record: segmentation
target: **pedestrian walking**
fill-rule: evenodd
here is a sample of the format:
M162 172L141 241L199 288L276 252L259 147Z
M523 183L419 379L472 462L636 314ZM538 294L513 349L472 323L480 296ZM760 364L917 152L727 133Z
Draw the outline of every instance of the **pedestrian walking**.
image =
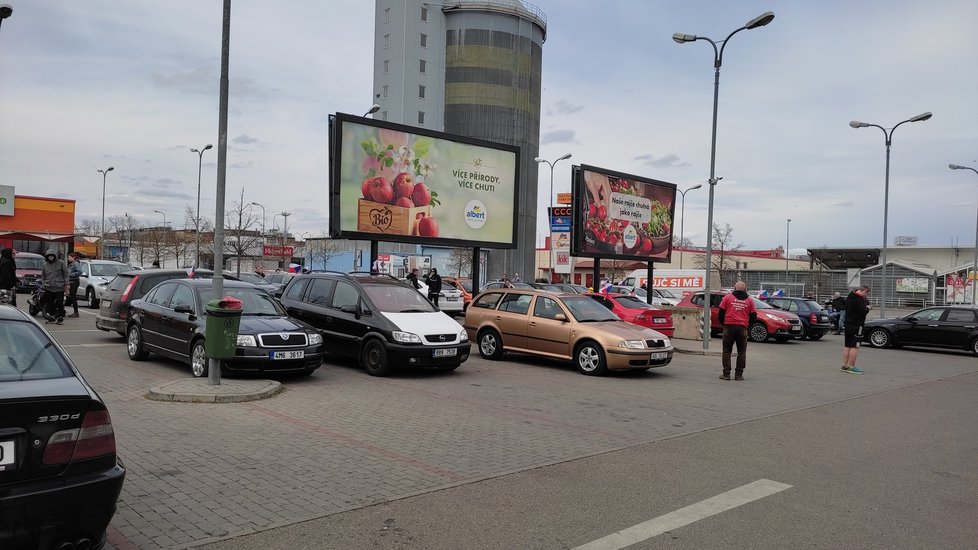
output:
M68 256L69 282L70 291L66 293L65 306L72 305L73 313L66 316L74 318L79 317L77 298L77 293L80 283L81 270L78 266L76 254L70 253Z
M417 290L421 288L421 285L418 279L419 270L415 267L407 277L406 277L410 284Z
M838 314L835 334L837 335L843 332L846 315L846 299L842 297L839 292L835 292L831 303L833 309Z
M862 370L855 365L861 341L863 337L863 326L867 315L871 307L868 302L867 296L870 288L866 286L862 286L850 292L846 299L845 313L843 363L841 371L852 374L863 374Z
M439 296L442 289L442 279L435 268L432 268L427 278L428 290L428 298L438 310L439 307Z
M12 248L7 248L0 251L0 290L10 290L10 304L16 307L16 294L17 288L16 266Z
M63 324L65 315L64 304L64 295L70 291L70 274L66 263L58 258L55 249L49 249L45 254L45 261L42 265L42 283L45 293L45 312L46 324L56 323L59 325Z
M741 381L746 367L746 356L748 337L748 328L756 319L756 308L751 298L746 291L746 282L737 281L733 292L724 296L719 306L719 320L723 328L722 351L722 373L719 378L723 380L730 380L731 368L731 355L735 344L737 348L737 358L734 373L734 380Z

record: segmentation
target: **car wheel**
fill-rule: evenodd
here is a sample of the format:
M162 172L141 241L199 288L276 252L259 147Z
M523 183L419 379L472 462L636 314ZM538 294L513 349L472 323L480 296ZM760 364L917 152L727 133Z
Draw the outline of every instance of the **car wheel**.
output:
M890 334L887 330L880 328L875 328L870 331L868 338L870 345L874 347L881 348L890 347L892 338Z
M480 354L483 358L492 360L499 359L503 352L503 344L500 336L494 329L487 329L478 335L479 350Z
M579 346L575 352L574 358L576 366L581 373L587 375L602 375L607 372L607 368L604 353L600 346L593 342L585 342Z
M756 323L751 325L749 329L748 334L750 341L755 342L763 342L767 340L769 336L769 333L766 327L763 323Z
M89 288L86 292L86 297L90 309L95 309L99 307L99 302L96 296L95 290L93 288Z
M821 339L824 335L824 333L820 333L816 334L809 334L808 336L810 340L817 340Z
M978 356L978 338L975 338L971 343L971 351L974 355Z
M208 360L205 349L204 342L202 339L197 339L193 344L191 350L191 368L193 376L197 378L208 376Z
M367 373L373 376L386 376L390 371L390 366L387 360L387 353L384 345L378 338L371 338L365 342L362 352L361 362Z
M127 348L129 359L136 361L142 361L148 358L149 354L144 348L141 334L141 330L138 325L133 324L128 328L127 335Z

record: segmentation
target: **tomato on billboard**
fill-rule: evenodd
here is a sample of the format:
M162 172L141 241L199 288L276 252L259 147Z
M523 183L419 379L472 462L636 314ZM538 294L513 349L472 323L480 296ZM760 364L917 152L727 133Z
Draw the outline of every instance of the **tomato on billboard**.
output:
M574 169L574 191L573 254L577 256L602 258L670 261L671 256L676 185L665 182L583 165Z
M499 248L515 247L518 186L518 148L349 115L337 114L331 118L330 219L332 236L440 245L467 244Z

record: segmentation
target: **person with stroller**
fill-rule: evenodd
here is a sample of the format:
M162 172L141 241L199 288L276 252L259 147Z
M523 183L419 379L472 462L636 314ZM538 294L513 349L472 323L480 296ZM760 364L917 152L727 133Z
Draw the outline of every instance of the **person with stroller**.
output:
M42 265L42 278L45 294L44 298L45 308L44 314L47 324L55 323L59 325L63 324L65 315L64 302L65 294L70 293L70 273L66 263L58 258L55 249L49 249L45 254L45 261Z

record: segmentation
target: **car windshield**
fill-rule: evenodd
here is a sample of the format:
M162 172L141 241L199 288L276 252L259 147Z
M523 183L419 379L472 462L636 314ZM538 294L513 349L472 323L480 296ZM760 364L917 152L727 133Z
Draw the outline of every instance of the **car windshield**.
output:
M563 298L563 302L570 311L574 318L579 322L621 321L613 312L590 297L582 295Z
M646 298L648 294L646 290L641 288L633 288L635 289L631 289L631 291L634 295L642 298Z
M122 272L128 271L132 270L130 266L125 264L91 264L91 272L92 276L112 277Z
M0 321L0 382L61 378L66 378L73 375L61 354L44 332L33 324L20 321Z
M232 297L242 301L242 315L273 315L275 316L286 315L285 311L273 297L266 292L257 288L233 287L231 288L225 287L223 295ZM214 299L213 289L210 287L200 289L201 302L205 304Z
M416 290L406 285L394 284L363 284L364 291L369 299L381 312L392 313L426 313L436 311L430 302Z
M635 296L621 296L616 299L619 304L626 308L634 309L647 308L654 309L652 305L648 304L645 300Z
M16 257L15 260L16 269L27 270L41 270L43 260L42 258L26 257Z
M754 303L756 309L777 309L772 306L764 301L756 297L751 296L751 299Z

